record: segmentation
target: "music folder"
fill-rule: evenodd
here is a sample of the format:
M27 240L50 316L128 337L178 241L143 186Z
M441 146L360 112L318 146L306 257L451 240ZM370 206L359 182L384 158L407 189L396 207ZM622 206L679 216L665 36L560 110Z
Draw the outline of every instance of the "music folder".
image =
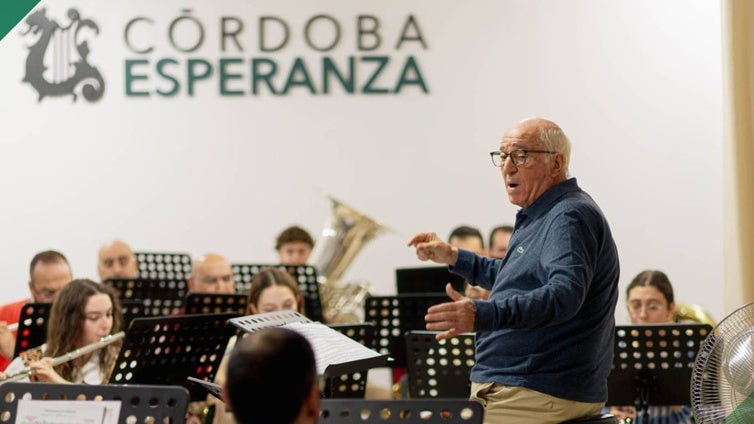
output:
M268 327L283 327L296 331L305 336L310 343L314 352L318 375L327 378L349 373L368 370L372 368L385 367L390 359L389 355L380 353L363 345L344 334L320 322L314 321L295 311L279 311L232 318L228 321L233 325L249 333Z

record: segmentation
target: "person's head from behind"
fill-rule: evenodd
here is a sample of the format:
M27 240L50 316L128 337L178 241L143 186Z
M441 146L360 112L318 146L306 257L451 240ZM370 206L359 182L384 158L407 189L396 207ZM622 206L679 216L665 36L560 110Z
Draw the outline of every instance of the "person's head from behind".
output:
M224 257L220 255L212 253L208 253L192 260L192 272L187 281L189 291L193 293L207 293L230 294L235 293L235 285L231 263Z
M240 340L233 350L228 361L228 371L222 392L223 400L230 408L239 424L259 423L274 424L294 424L315 423L319 415L319 395L315 358L311 345L304 336L292 330L279 327L272 327L250 333ZM271 407L274 403L278 407Z
M304 313L303 298L295 279L286 271L276 268L269 267L263 269L256 273L252 279L251 286L248 293L247 302L249 313L254 314L279 311L284 310L291 310Z
M51 308L48 323L46 342L48 346L45 355L55 357L96 342L102 338L115 333L119 331L121 323L121 313L119 305L112 290L106 286L88 279L76 279L67 284L59 293ZM77 364L75 360L59 365L56 369L61 376L70 380ZM112 361L117 351L108 348L100 357L102 365Z
M560 127L553 122L542 118L531 118L520 122L506 131L500 143L499 151L491 152L493 164L500 166L509 200L513 204L523 208L528 208L549 189L567 178L571 147L570 142Z
M101 246L98 252L98 272L100 281L112 279L134 279L138 277L138 263L134 253L130 246L124 242L119 240L113 240Z
M448 243L456 247L471 251L478 254L485 255L484 240L482 233L477 228L465 225L454 228L451 232L448 238Z
M314 240L310 234L306 230L299 226L292 226L283 230L278 236L276 240L275 248L278 254L280 264L287 265L306 265L308 261L314 246Z
M513 227L509 225L501 225L492 229L490 233L488 247L488 253L490 257L503 259L508 251L509 241L513 232Z
M30 275L30 279L28 283L32 300L38 303L52 303L64 286L70 282L73 278L70 266L66 258L62 253L52 250L48 250L38 253L32 258L29 269Z
M639 273L632 281L629 285L626 291L627 305L632 324L649 324L666 323L671 321L675 310L675 306L673 288L666 274L660 271L654 270L646 270Z

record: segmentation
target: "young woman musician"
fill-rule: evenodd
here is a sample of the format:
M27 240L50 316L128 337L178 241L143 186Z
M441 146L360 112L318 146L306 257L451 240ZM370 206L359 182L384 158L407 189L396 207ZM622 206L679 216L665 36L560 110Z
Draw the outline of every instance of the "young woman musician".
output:
M119 305L112 292L108 287L87 279L76 279L65 285L53 303L47 325L46 343L41 346L42 359L23 361L22 356L15 358L0 377L14 376L28 367L32 378L15 379L14 381L34 381L58 383L72 383L103 384L108 377L121 345L119 340L66 362L54 365L54 358L64 356L79 349L100 343L102 339L119 331L121 318Z
M271 267L262 269L254 275L248 295L247 302L249 314L254 314L285 310L293 310L305 315L303 298L295 279L286 271L276 268Z
M626 290L627 306L631 321L633 325L656 324L672 323L675 309L674 293L672 285L665 273L657 270L645 270L636 275ZM649 423L646 423L642 416L636 413L634 407L611 407L609 412L622 422L632 422L636 424L694 424L693 411L689 405L678 405L676 406L649 406L649 412L650 416Z

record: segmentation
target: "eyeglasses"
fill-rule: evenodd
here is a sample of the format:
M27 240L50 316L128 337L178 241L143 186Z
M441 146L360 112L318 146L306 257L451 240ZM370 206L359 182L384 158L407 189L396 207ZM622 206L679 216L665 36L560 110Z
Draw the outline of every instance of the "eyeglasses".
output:
M539 150L521 149L517 149L508 153L497 151L490 152L490 155L493 165L497 167L502 167L507 159L511 158L515 167L521 167L526 165L530 157L529 153L537 153L554 154L559 152Z
M628 306L629 311L633 314L639 314L643 307L648 313L654 313L666 308L666 306L659 303L653 303L655 302L644 304L640 303L629 303Z

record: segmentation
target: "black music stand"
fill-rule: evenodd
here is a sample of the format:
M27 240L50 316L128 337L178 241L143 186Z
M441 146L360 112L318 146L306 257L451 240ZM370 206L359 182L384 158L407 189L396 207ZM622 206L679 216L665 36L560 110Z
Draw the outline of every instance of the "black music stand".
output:
M117 299L121 307L122 319L122 324L121 329L126 330L128 329L131 321L136 318L147 317L148 310L144 304L144 301L140 299Z
M299 266L276 264L249 264L237 263L231 265L237 293L248 293L254 275L262 269L270 267L277 268L289 272L297 282L301 293L304 299L305 315L314 321L324 322L319 286L318 275L315 267L311 265L297 265Z
M366 390L368 370L345 374L326 379L323 391L323 397L330 398L364 398ZM332 324L328 326L334 329L356 341L370 349L374 347L375 326L370 323L358 323L356 324Z
M51 303L37 303L31 302L25 304L22 308L20 313L16 335L16 341L13 358L17 357L26 350L40 346L45 343L46 339L48 319L52 305Z
M447 266L431 267L397 268L395 272L397 294L422 293L445 293L445 286L449 281L455 290L463 293L465 289L465 282L464 278L449 271Z
M150 316L154 317L171 315L179 312L182 308L183 302L188 290L186 281L182 280L148 279L139 278L135 279L112 279L106 280L102 283L115 290L119 300L142 300L144 308L144 316Z
M190 255L186 253L164 252L150 252L138 251L134 252L138 265L139 278L146 279L177 280L185 281L190 276L191 272L192 260Z
M614 356L611 372L608 377L608 399L606 406L634 405L638 414L643 414L644 422L649 422L649 405L690 405L690 384L697 352L707 336L712 330L712 326L705 324L683 324L661 324L622 326L616 326L615 331Z
M240 315L245 315L248 313L247 308L247 295L243 294L196 293L189 292L184 301L184 308L185 314L232 313Z
M429 399L395 400L332 399L322 399L320 403L320 416L318 420L318 424L351 424L356 423L405 424L429 424L440 423L483 424L484 410L482 405L476 401L455 399Z
M68 400L83 401L116 400L121 401L118 423L144 423L151 422L158 423L163 422L180 423L184 422L190 393L184 387L174 386L120 385L59 384L35 382L10 382L0 385L0 398L4 400L0 404L0 416L3 422L16 423L16 413L19 399L46 400Z
M390 367L406 368L406 355L405 332L413 330L422 330L426 328L424 318L430 306L450 301L446 294L403 294L393 296L371 296L366 298L364 306L365 310L365 322L371 322L375 327L375 347L379 352L391 355L395 360Z
M437 331L410 331L406 333L407 366L410 398L469 398L471 388L470 375L471 369L475 362L475 333L465 333L445 340L436 340Z
M135 384L182 385L189 390L192 401L204 400L207 392L202 388L187 382L187 377L191 376L204 380L210 381L214 379L231 337L236 334L236 329L228 324L228 320L239 314L202 314L133 319L125 337L112 373L109 379L109 384Z

